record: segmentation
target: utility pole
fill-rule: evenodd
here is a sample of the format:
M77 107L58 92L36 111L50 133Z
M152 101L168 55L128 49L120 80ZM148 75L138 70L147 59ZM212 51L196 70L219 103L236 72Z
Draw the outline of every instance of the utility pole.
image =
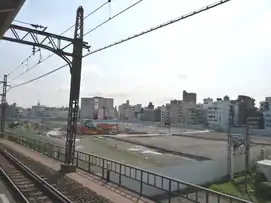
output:
M3 88L1 96L2 97L1 100L1 126L0 130L1 136L4 136L5 131L5 127L6 113L6 107L7 103L6 100L7 84L7 75L4 75L4 77L3 81L0 82L3 84Z
M248 192L247 183L247 176L250 175L250 166L249 168L250 162L250 142L249 127L247 124L245 127L245 188L246 192Z
M229 180L232 180L234 178L233 175L233 151L232 134L231 129L233 122L233 109L231 105L230 107L229 114L228 135L228 146L227 144L228 148L228 174Z
M80 6L77 10L75 28L74 34L74 38L65 37L63 36L39 30L21 26L10 24L8 31L11 31L9 36L3 36L0 40L6 40L12 42L19 43L35 47L39 47L50 51L62 58L67 63L70 68L71 79L70 90L69 109L66 140L65 156L65 160L63 165L61 165L61 171L66 172L70 172L75 171L75 167L73 165L74 161L75 149L75 143L77 127L77 120L79 108L79 99L81 76L82 54L82 49L84 48L89 50L90 46L85 42L83 42L83 8ZM71 44L73 44L73 49L72 53L64 50L66 48ZM64 47L62 41L70 43ZM44 38L40 40L37 40L38 36ZM6 91L2 93L5 96ZM69 57L73 57L71 61ZM36 28L38 26L33 26ZM29 36L27 38L24 36Z
M72 65L70 70L71 76L70 93L69 108L68 117L67 132L66 139L65 158L65 162L61 166L61 171L67 173L76 171L76 166L74 165L75 151L75 142L77 131L77 123L79 104L79 98L81 78L82 53L83 45L84 45L83 40L83 19L84 19L83 15L84 11L81 5L77 10L76 20L75 24L74 39L73 54Z

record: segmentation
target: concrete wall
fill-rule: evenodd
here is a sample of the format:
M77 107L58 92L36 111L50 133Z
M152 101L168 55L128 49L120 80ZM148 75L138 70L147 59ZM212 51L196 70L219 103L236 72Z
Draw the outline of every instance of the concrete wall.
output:
M187 164L187 165L165 167L157 169L157 167L154 172L161 175L166 176L187 182L198 185L202 185L220 180L228 175L227 166L227 158L226 156L220 159L201 162ZM139 193L140 191L141 170L133 168L130 171L130 168L122 166L120 170L120 166L113 163L109 175L110 173L109 180L117 184L121 183L121 185ZM142 191L144 195L148 196L152 196L164 194L168 190L169 186L169 179L160 177L159 175L149 174L149 176L146 172L142 172L142 179L143 183L142 186L143 190ZM234 172L237 173L243 171L245 168L245 159L244 155L238 155L234 157ZM260 148L251 148L251 165L256 163L256 161L260 159ZM172 180L171 185L171 190L173 191L178 189L185 189L188 185L182 184L177 185L177 181ZM102 169L96 166L91 165L91 171L102 176L103 173L105 178L106 176L107 172L102 173ZM82 168L87 167L84 163L80 161L79 164ZM121 169L121 177L115 171L119 172Z
M270 136L271 138L271 129L250 129L250 134L253 135L268 136ZM244 128L233 127L232 129L232 133L244 133Z
M164 167L158 169L154 169L154 172L148 172L131 166L125 165L99 157L82 153L75 156L78 157L77 166L83 170L91 172L104 178L109 178L110 181L130 189L138 193L142 190L143 195L148 196L152 196L167 193L171 181L171 191L179 189L183 189L187 187L186 183L181 184L176 180L169 180L171 179L164 176L166 176L194 184L201 185L219 180L227 175L227 157L225 156L219 159L207 161L186 164L184 165ZM234 158L234 167L235 173L240 172L245 169L245 159L244 155L236 155ZM261 160L261 149L257 147L258 148L251 148L251 164L255 164L257 160ZM64 161L64 149L58 152L62 154L51 152L52 148L45 148L49 150L46 155ZM266 151L266 157L271 155L270 151ZM106 169L101 170L107 166L110 169L108 174ZM44 147L40 148L44 153ZM139 181L142 180L142 185Z

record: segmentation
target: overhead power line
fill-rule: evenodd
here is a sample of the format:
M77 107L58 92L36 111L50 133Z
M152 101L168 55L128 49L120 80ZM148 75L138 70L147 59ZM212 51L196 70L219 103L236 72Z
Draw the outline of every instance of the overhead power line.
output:
M107 0L107 1L95 9L83 18L85 19L97 12L97 11L101 9L106 5L111 2L111 0ZM34 55L32 54L31 54L22 62L14 68L11 72L7 74L9 76L24 64ZM17 78L23 75L30 70L31 70L36 67L42 62L41 61L30 68L22 74L19 74L21 75L15 78ZM62 35L66 33L71 30L71 29L75 27L75 24L74 24L68 28L61 33L60 35ZM13 21L24 24L31 25L33 26L33 24L22 21L16 20ZM51 54L43 60L42 61L43 62L48 59L52 57L55 54ZM40 47L39 49L36 50L36 52L41 51ZM66 48L69 46L64 47ZM14 80L13 78L12 80Z
M118 41L111 44L107 45L103 47L90 52L83 56L84 57L88 56L93 54L104 50L112 47L123 43L133 39L149 33L157 30L167 26L175 23L182 20L208 10L223 4L232 0L221 0L221 1L214 3L197 10L191 12L187 14L181 16L172 20L168 21L157 26L151 28L142 32L138 33L134 35Z
M11 86L10 89L11 89L22 86L23 85L25 85L29 83L33 82L42 78L55 72L69 65L66 64L64 65L63 65L55 69L44 74L40 76L25 82L19 84L14 86Z
M132 8L144 0L138 0L138 1L124 9L111 17L108 17L110 18L106 20L101 23L95 27L84 34L84 36L92 32L106 23L120 15Z
M101 23L84 34L84 36L88 35L89 34L102 26L110 21L124 13L130 9L137 5L144 0L138 0L138 1L133 4L132 4L119 12L113 16L106 20ZM46 60L50 58L55 54L53 52L52 54L48 54L50 55L40 61L36 64L26 70L14 78L10 80L10 82L16 79L17 79L33 69ZM106 3L102 5L99 8L95 9L92 13L88 14L85 18L89 17L92 14L101 8L105 5L106 5ZM75 26L71 26L71 27L64 31L61 35L68 31L70 29L74 27ZM66 46L65 47L65 48L71 45L71 43ZM31 56L30 57L26 59L28 60Z
M101 48L99 48L83 56L83 58L93 54L104 50L123 43L128 41L146 34L157 30L159 29L175 23L179 21L183 20L189 17L191 17L202 12L209 10L225 3L230 1L232 0L222 0L220 1L219 1L191 12L187 14L181 16L172 20L168 21L157 26L151 28L142 32L138 33L134 35L118 41L108 45ZM61 66L47 73L33 79L26 82L21 83L11 87L12 88L20 87L21 86L37 80L53 73L57 71L62 69L67 66L67 64L62 66Z

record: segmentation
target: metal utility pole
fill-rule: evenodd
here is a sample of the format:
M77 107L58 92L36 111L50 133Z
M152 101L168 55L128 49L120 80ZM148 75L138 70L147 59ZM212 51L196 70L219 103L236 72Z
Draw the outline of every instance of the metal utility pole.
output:
M79 105L79 98L80 88L81 76L82 54L83 44L84 46L83 39L83 8L80 6L77 10L76 20L75 24L74 41L73 53L72 66L70 71L71 73L70 95L69 106L68 120L67 127L66 143L65 156L65 163L61 167L62 172L74 172L77 168L72 164L74 163L75 149L75 142L77 130L77 121Z
M79 97L81 77L82 53L82 48L89 49L90 47L87 42L83 42L83 8L80 6L77 10L76 20L75 27L74 38L70 38L43 31L26 27L15 25L10 25L8 30L11 31L9 36L4 36L0 39L9 41L46 49L54 53L66 61L70 68L71 78L70 92L69 109L68 122L67 129L65 155L65 163L61 167L61 171L66 172L71 172L75 170L75 167L72 166L74 161L75 145L76 134L77 126L77 119L79 107L78 105L79 101ZM63 50L66 48L73 43L73 52L71 53ZM67 45L63 45L62 41L70 43ZM37 25L31 25L37 28ZM72 61L71 61L69 57L72 57ZM73 167L66 167L71 166Z
M250 175L250 166L249 168L250 162L250 139L249 130L249 126L245 126L245 186L246 192L248 192L247 183L247 176Z
M6 111L6 107L7 103L6 100L7 84L7 75L4 75L4 77L3 81L0 82L3 84L3 88L1 96L2 97L1 100L1 125L0 132L3 137L5 130L4 130L5 128Z

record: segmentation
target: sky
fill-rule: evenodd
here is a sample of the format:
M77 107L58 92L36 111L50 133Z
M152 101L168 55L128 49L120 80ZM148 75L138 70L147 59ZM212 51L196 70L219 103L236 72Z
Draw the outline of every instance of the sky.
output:
M270 78L271 68L271 0L233 0L222 5L143 36L89 56L83 59L80 97L91 97L96 96L113 97L117 106L129 99L131 104L141 103L146 106L151 100L156 106L164 104L171 99L182 99L182 91L197 92L198 102L207 97L217 98L227 95L232 99L236 99L238 94L244 94L255 98L257 102L262 101L267 96L271 96L271 82ZM195 10L214 2L215 0L143 0L141 3L92 32L84 37L84 41L88 42L91 46L91 51L99 48ZM43 1L27 0L15 19L27 22L47 26L47 32L59 34L75 23L76 10L81 4L86 15L106 1L102 0L91 1L85 0L51 0ZM9 103L15 102L22 107L28 107L36 104L39 100L43 105L54 106L67 106L69 100L70 74L68 67L39 80L17 88L11 89L6 96ZM25 45L0 40L0 60L1 64L0 77L14 69L32 53L32 47ZM40 54L37 53L7 78L11 86L27 81L65 64L63 60L57 56L52 57L17 79L11 80L21 73L38 62ZM107 6L85 19L84 24L84 31L86 32L123 9L136 2L136 0L113 0ZM50 55L50 51L42 50L40 56L44 58ZM74 30L70 30L64 35L72 38ZM6 36L11 35L7 31Z

